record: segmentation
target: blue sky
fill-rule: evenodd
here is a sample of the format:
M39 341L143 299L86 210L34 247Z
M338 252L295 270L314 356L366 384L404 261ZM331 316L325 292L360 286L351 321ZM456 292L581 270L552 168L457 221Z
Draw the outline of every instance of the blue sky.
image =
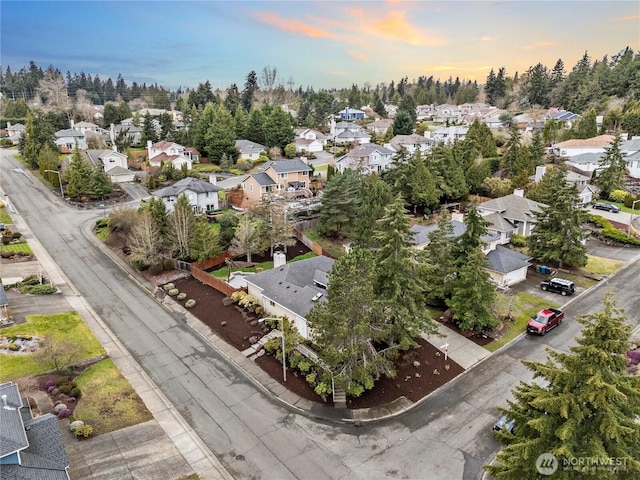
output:
M640 48L640 2L636 1L436 1L198 1L14 1L0 1L0 64L15 71L33 61L45 70L50 64L64 72L85 73L115 80L120 72L127 82L157 83L168 88L194 87L208 79L214 88L227 88L232 82L242 86L249 71L260 72L264 66L275 67L283 84L292 79L295 86L323 88L382 83L408 76L410 80L424 74L445 80L450 76L484 82L491 68L506 67L509 76L539 62L552 68L560 57L568 72L587 50L593 61L629 46L637 52Z

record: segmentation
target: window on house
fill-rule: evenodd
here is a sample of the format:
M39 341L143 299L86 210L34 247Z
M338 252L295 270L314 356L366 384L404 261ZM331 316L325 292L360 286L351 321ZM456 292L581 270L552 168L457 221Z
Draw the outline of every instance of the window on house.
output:
M302 176L308 176L309 174L309 172L307 171L303 172L301 172L302 174Z
M250 184L249 187L249 191L253 192L253 184Z
M270 304L271 306L275 306L275 302L274 302L270 300Z
M288 176L288 174L286 173L281 173L280 176L281 179L286 179Z

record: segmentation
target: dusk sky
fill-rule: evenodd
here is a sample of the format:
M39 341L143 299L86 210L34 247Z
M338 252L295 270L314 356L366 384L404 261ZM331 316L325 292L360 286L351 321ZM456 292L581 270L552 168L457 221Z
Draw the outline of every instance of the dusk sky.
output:
M45 70L50 64L61 71L116 79L120 72L128 83L157 83L167 88L194 87L208 79L214 88L226 88L233 82L241 88L251 69L259 73L265 65L275 67L283 84L292 78L294 86L325 88L384 83L407 76L412 80L423 74L444 80L452 76L484 82L491 68L505 67L509 76L540 62L551 69L561 57L568 73L587 50L592 60L610 57L629 45L636 53L640 47L640 1L622 1L378 1L156 1L0 1L0 63L4 71L8 64L14 72L34 61Z

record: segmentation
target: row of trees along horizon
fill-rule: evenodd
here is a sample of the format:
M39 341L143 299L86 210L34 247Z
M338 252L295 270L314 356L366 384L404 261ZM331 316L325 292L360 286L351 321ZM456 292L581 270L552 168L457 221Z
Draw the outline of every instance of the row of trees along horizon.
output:
M247 75L242 91L235 82L225 90L213 90L209 81L201 82L197 88L181 87L171 91L156 83L149 85L133 81L130 85L119 73L115 82L110 78L104 80L98 75L67 72L63 74L51 64L45 71L33 61L14 73L9 65L4 71L0 67L0 92L10 101L41 99L43 107L61 101L60 95L52 94L60 85L69 99L87 101L94 105L125 102L135 107L170 109L174 107L188 114L192 106L203 108L207 102L222 103L234 114L239 103L247 114L256 101L267 100L275 104L292 104L299 113L300 124L314 119L312 127L319 127L329 113L334 113L348 105L357 108L368 104L381 116L385 117L384 104L395 104L406 110L414 110L416 105L452 103L457 104L480 101L502 108L520 109L557 107L580 113L593 107L602 112L611 96L622 99L622 109L638 108L637 102L640 98L640 55L627 47L617 53L593 61L586 51L568 74L563 60L559 58L552 68L539 63L530 67L524 72L510 75L506 67L492 68L483 85L469 80L451 77L444 81L425 74L410 81L406 75L398 81L370 85L367 81L361 86L354 84L349 88L329 89L295 86L293 79L282 81L276 67L264 66L259 75L253 70ZM8 118L25 118L10 111L3 115Z

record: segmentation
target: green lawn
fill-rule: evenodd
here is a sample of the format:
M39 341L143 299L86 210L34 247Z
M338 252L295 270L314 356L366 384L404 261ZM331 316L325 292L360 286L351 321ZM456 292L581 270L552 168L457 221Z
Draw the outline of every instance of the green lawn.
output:
M50 341L55 345L66 345L73 351L73 363L78 363L104 354L105 350L76 312L65 312L55 314L27 316L27 323L4 328L0 331L0 335L9 336L21 334L40 337ZM38 353L28 354L16 354L0 353L0 360L2 367L0 371L0 382L4 382L25 376L39 374L51 370L52 366L48 360Z
M304 232L305 236L306 236L313 241L318 244L327 252L333 257L337 258L345 254L341 241L329 239L322 236L315 230L309 230Z
M492 353L525 331L528 322L530 317L541 309L550 307L557 308L556 304L547 301L526 293L519 293L512 296L511 311L514 318L514 322L504 322L505 329L500 337L484 347Z
M80 374L75 381L83 394L74 412L74 418L85 422L93 427L93 435L108 433L153 419L152 415L126 379L122 375L111 359L105 359L93 365Z
M10 216L7 211L7 209L4 205L0 210L0 223L9 224L13 224L13 222Z
M602 275L610 275L616 271L624 265L624 263L620 261L606 258L594 256L590 256L589 255L587 265L583 268L587 271Z
M27 255L32 255L33 253L27 242L22 243L5 245L0 245L0 252L8 252L15 253L19 252L23 253Z

